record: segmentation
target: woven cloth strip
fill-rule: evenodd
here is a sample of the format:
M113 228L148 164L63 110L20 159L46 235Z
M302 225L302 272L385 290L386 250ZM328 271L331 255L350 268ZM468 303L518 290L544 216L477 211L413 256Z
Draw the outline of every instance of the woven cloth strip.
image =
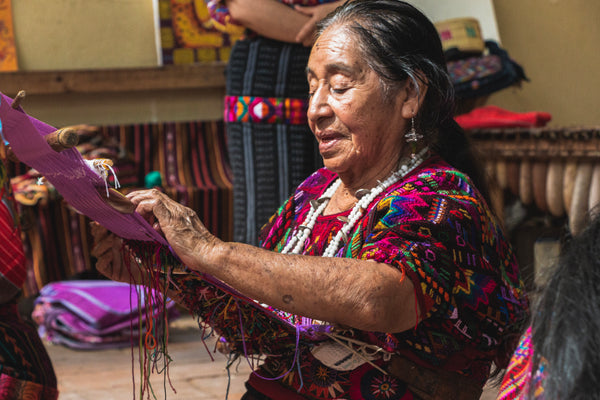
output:
M68 203L80 212L101 224L112 232L123 238L144 241L154 241L167 245L166 240L161 236L137 213L125 214L117 211L105 202L98 190L105 187L105 181L87 166L79 152L73 148L58 153L51 148L43 137L56 129L29 116L20 108L16 109L11 108L12 99L2 93L0 101L0 115L4 136L9 142L14 153L20 160L41 173L54 185Z
M50 148L43 136L56 130L50 126L44 124L25 114L21 108L15 110L11 107L12 99L0 93L0 118L4 135L9 142L16 156L22 161L43 174L72 206L88 217L98 222L117 235L126 239L145 241L154 241L168 249L168 243L137 213L123 214L115 210L100 197L98 188L104 188L104 180L87 167L77 149L68 149L58 153ZM282 313L268 306L258 303L210 275L189 271L190 275L194 275L255 307L272 318L276 318L288 324L294 331L310 334L312 325L310 322L302 325L282 317ZM318 325L315 330L326 330L330 326ZM42 128L37 130L36 125Z

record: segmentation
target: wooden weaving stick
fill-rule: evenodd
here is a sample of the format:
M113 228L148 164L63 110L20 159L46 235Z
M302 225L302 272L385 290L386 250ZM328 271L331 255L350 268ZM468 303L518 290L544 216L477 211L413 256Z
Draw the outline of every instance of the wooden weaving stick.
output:
M57 130L44 136L49 146L55 151L59 152L76 146L79 142L79 138L75 130L69 127ZM14 98L11 107L15 110L19 108L22 101L25 98L26 94L25 90L20 90ZM14 162L21 162L9 146L7 146L7 158Z

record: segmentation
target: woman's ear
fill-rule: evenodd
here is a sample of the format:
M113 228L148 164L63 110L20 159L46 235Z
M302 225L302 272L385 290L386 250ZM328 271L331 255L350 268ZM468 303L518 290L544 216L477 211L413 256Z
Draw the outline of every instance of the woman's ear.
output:
M417 71L414 79L410 77L407 79L403 90L404 100L401 111L402 113L402 117L408 119L415 117L418 113L424 101L428 87L428 81L425 75L421 71Z

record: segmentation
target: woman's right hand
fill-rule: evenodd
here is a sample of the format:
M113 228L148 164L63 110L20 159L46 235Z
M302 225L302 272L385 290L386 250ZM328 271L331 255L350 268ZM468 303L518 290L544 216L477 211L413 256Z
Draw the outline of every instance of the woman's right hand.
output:
M211 234L201 221L196 212L174 200L164 193L155 189L140 190L129 193L127 197L136 207L136 211L143 217L160 233L165 237L172 249L184 265L198 271L205 272L202 267L215 261L211 258L215 253L213 251L221 242L218 238Z

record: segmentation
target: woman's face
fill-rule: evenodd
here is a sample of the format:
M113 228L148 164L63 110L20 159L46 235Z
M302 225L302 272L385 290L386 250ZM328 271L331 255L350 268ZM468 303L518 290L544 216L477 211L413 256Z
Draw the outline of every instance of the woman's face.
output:
M369 186L378 180L385 179L396 167L405 143L403 135L407 128L407 120L402 114L406 91L402 89L385 101L378 75L369 67L355 43L355 39L339 26L332 26L325 31L314 45L309 58L307 70L310 97L308 112L309 125L316 137L326 167L339 175L345 184Z

